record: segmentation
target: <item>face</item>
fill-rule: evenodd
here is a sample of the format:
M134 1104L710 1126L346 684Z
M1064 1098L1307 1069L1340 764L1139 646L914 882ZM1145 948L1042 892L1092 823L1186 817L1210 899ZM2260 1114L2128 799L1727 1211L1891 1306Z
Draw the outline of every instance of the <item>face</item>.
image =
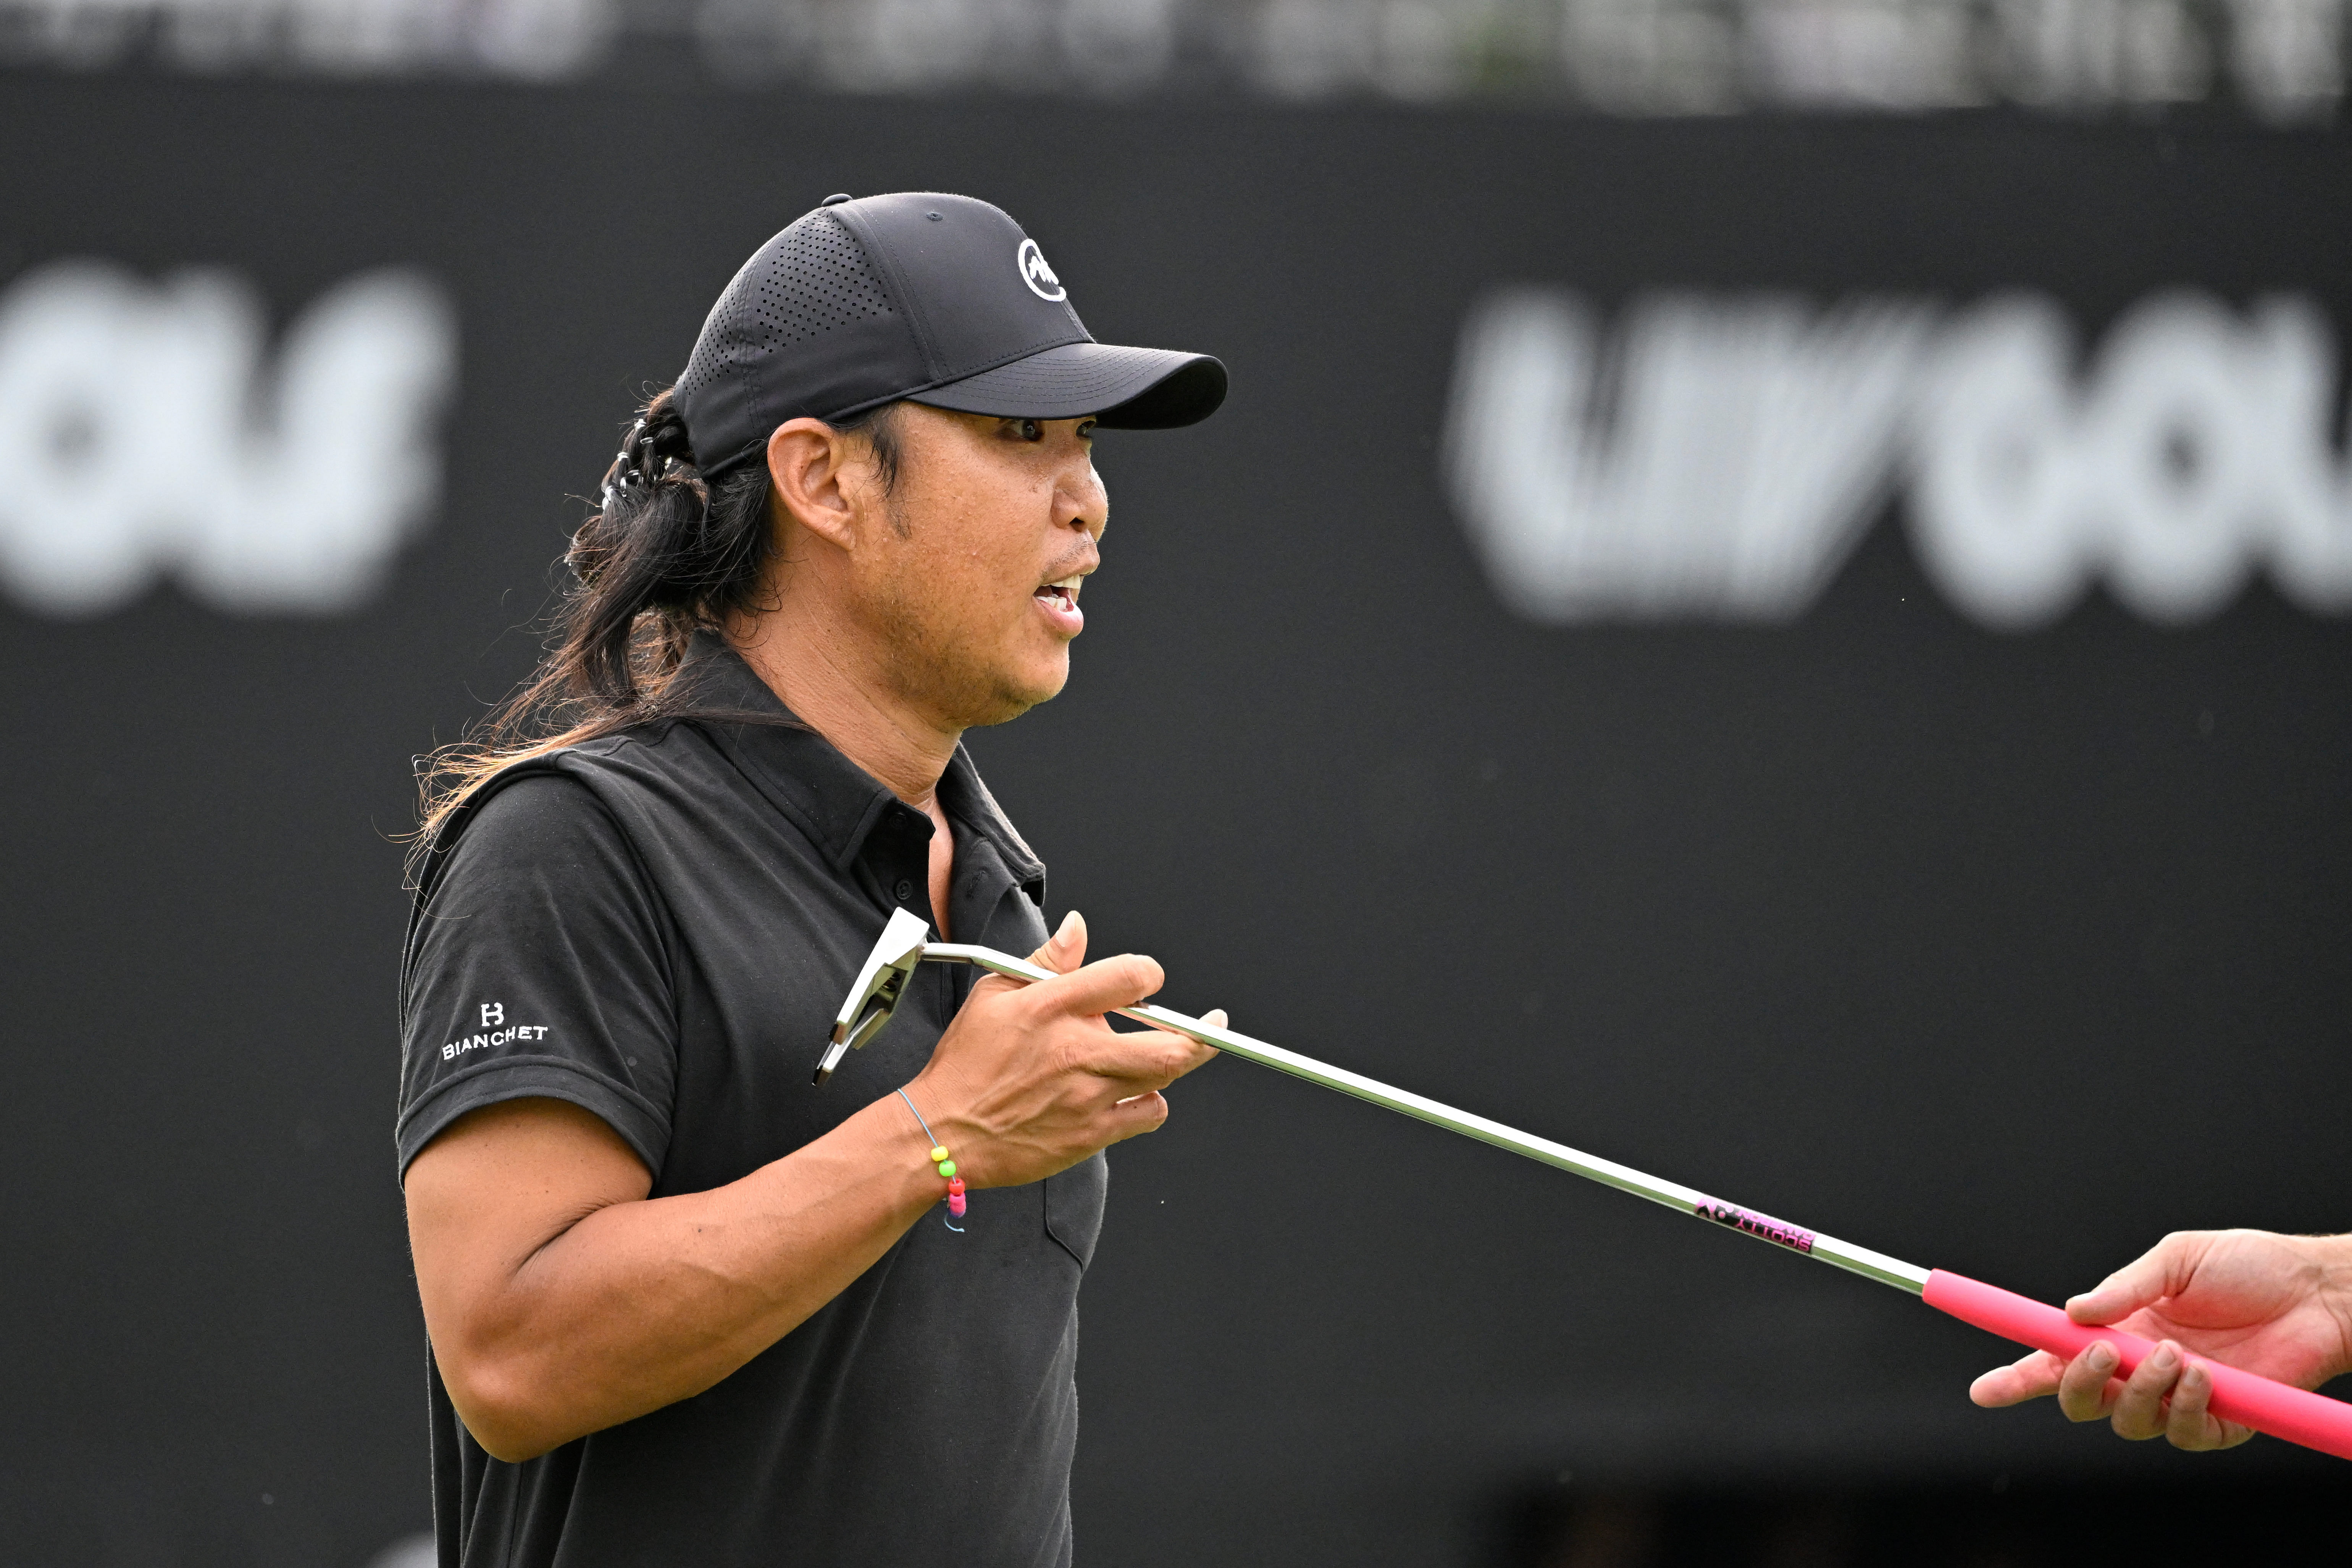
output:
M880 501L888 528L863 530L857 572L868 631L888 649L887 674L902 699L929 712L943 730L1001 723L1058 694L1069 676L1069 644L1081 630L1080 582L1100 564L1097 544L1107 522L1108 497L1091 461L1092 420L1036 421L968 414L903 403L894 415L901 458L897 484Z

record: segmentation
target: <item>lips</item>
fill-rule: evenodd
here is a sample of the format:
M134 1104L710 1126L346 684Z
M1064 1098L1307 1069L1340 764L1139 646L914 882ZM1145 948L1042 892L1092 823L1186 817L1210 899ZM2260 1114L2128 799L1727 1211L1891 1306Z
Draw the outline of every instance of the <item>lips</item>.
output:
M1077 599L1084 574L1074 575L1045 582L1034 591L1033 596L1055 630L1065 637L1075 636L1084 626L1084 617L1077 606Z

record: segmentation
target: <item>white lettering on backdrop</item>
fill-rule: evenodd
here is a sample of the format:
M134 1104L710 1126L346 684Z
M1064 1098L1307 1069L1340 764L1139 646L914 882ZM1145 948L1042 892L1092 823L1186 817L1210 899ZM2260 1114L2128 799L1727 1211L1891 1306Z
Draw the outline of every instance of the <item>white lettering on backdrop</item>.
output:
M1864 299L1816 313L1788 298L1668 296L1638 300L1605 339L1590 308L1565 291L1508 290L1474 309L1462 338L1444 455L1450 491L1498 595L1517 612L1546 622L1678 619L1787 622L1812 604L1895 486L1904 490L1912 539L1927 571L1951 602L1988 627L2027 631L2059 617L2095 581L2148 620L2186 624L2224 608L2258 568L2313 613L2352 610L2352 481L2330 435L2336 386L2336 350L2326 319L2307 300L2267 298L2242 314L2205 295L2178 290L2147 298L2117 319L2085 366L2063 311L2037 295L1999 297L1953 315L1925 300Z
M18 456L9 486L0 486L0 586L28 608L56 615L92 615L123 604L168 573L197 598L232 612L330 613L350 609L374 591L392 555L437 502L441 481L436 424L456 378L456 318L443 292L415 273L387 268L351 277L313 302L286 331L273 367L264 367L265 317L255 291L232 273L189 269L155 285L107 263L71 260L26 275L0 296L0 430L11 431Z

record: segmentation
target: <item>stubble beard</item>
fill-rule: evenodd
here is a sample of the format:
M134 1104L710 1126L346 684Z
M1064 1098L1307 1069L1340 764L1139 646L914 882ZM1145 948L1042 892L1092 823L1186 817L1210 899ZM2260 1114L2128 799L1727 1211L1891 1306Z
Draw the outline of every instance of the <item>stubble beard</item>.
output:
M921 570L910 561L878 593L874 605L877 630L885 652L887 673L901 700L931 714L943 727L957 730L1003 724L1055 694L1032 694L1015 687L1006 673L992 669L988 661L959 646L949 629L938 622L936 600L925 589Z

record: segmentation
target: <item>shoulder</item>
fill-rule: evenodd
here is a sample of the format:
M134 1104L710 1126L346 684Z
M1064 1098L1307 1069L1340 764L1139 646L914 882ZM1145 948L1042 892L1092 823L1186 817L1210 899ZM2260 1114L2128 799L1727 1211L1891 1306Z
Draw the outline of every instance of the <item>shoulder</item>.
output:
M453 852L461 847L474 855L499 849L522 850L557 845L567 840L610 831L610 814L585 781L559 765L541 765L488 780L477 799L467 802L466 821L453 823L442 847Z
M518 761L484 780L438 828L428 852L425 883L446 862L559 851L570 843L614 841L622 836L620 810L628 796L662 779L698 769L706 747L689 726L666 723L605 737Z
M660 744L667 737L622 735L524 759L487 779L439 825L416 867L413 890L418 916L441 914L489 890L528 883L549 892L576 892L584 884L641 882L642 876L627 824L632 818L631 797L644 793L649 754L676 749Z
M590 784L552 758L534 759L488 779L442 825L432 846L418 892L428 897L451 883L526 865L562 864L619 843L619 826Z

